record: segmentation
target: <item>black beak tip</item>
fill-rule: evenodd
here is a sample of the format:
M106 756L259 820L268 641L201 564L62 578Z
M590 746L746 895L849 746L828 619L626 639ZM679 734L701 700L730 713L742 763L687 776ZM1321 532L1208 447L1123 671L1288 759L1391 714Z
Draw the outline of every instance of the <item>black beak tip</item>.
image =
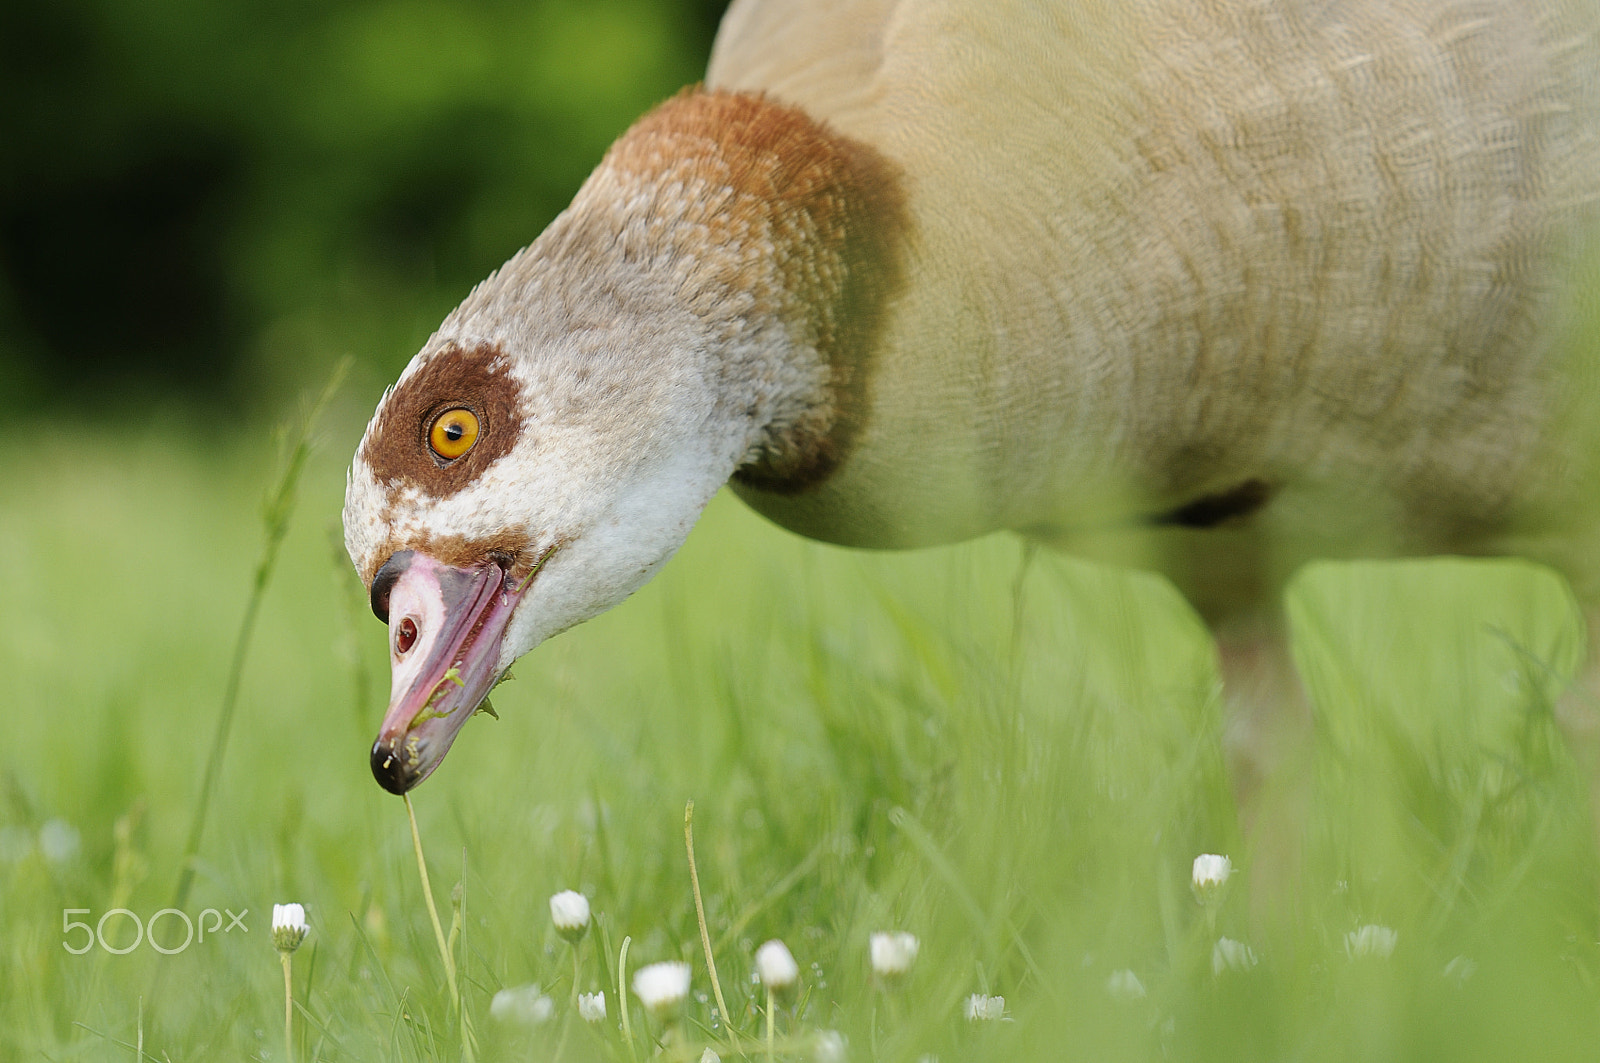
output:
M396 795L404 795L421 781L421 777L406 766L405 759L393 748L381 740L374 744L371 753L371 767L375 779L384 790Z

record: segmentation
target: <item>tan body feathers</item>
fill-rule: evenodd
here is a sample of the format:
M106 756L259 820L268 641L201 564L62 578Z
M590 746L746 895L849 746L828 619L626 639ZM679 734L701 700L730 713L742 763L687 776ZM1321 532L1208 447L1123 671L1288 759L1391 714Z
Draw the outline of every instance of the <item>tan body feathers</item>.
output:
M909 206L908 275L871 360L877 396L851 462L817 492L792 498L742 492L756 507L809 534L876 545L941 541L1008 526L1093 550L1109 537L1123 558L1130 525L1260 482L1271 497L1252 518L1289 556L1254 561L1284 568L1315 554L1488 549L1528 507L1577 488L1570 455L1550 451L1559 401L1586 387L1593 350L1575 349L1568 328L1600 178L1596 13L1589 4L1431 2L1026 4L874 3L836 5L770 1L733 5L708 72L711 87L763 90L878 148L903 172ZM1189 571L1217 544L1179 529L1150 536L1142 552L1204 598ZM1242 550L1264 537L1260 528L1231 535Z
M1433 552L1518 552L1556 564L1594 597L1600 344L1582 328L1597 310L1593 238L1600 179L1600 8L1587 0L856 0L737 0L726 16L706 81L645 116L617 142L563 215L452 312L381 405L351 470L346 543L382 617L417 634L393 643L396 694L372 759L383 785L402 791L432 771L470 709L521 652L622 600L667 561L723 482L772 519L806 535L859 546L918 546L1004 529L1166 572L1214 626L1272 610L1287 574L1310 557ZM453 660L473 682L436 703L432 685ZM440 417L475 426L472 440L439 448Z

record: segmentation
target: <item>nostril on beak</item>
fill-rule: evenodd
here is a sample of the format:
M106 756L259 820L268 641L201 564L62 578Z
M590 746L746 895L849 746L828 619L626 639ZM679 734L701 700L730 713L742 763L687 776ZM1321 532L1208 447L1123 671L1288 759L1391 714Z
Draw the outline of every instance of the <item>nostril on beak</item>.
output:
M405 617L399 623L395 632L395 647L398 655L404 655L414 644L418 634L417 626L411 617Z
M372 748L370 761L373 774L376 780L383 789L395 795L403 795L417 784L418 779L406 764L405 759L395 747L379 739Z

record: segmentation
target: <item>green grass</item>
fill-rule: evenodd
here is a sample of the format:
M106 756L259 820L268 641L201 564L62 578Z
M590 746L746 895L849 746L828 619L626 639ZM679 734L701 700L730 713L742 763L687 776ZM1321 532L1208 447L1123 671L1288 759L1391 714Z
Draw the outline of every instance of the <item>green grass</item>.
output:
M625 605L535 651L494 698L501 719L476 718L415 801L443 920L464 880L461 984L484 1059L696 1060L707 1044L735 1057L713 1012L683 843L684 803L693 799L699 874L718 970L743 1050L763 1059L761 995L749 976L756 945L781 936L802 964L802 999L777 1022L780 1058L812 1059L818 1031L842 1031L852 1060L1581 1060L1600 1052L1599 880L1584 785L1550 722L1551 699L1575 666L1581 628L1562 583L1520 562L1314 566L1292 588L1296 649L1321 721L1302 870L1273 898L1252 868L1221 761L1221 701L1207 634L1163 582L1025 551L1006 535L943 550L891 555L844 551L798 540L722 497L663 575ZM185 909L248 909L247 932L215 933L177 954L65 950L62 910L127 908L146 919L170 902L262 536L258 502L276 475L264 434L185 444L180 426L13 436L0 487L0 670L9 677L0 833L0 1059L172 1059L282 1059L282 976L266 931L273 902L304 902L313 931L294 961L300 1060L459 1059L462 1045L414 863L403 805L372 782L366 760L388 684L382 633L332 537L358 414L341 407L311 464L244 672L240 703ZM668 958L692 963L694 995L666 1037L631 1001L632 1047L620 1033L615 967L626 936L629 969ZM607 988L607 1022L587 1027L570 1008L571 954L550 925L546 898L567 887L591 897L597 925L580 947L582 989ZM904 985L876 985L867 962L869 933L913 930L922 950ZM1212 921L1189 893L1189 863L1200 852L1228 852L1239 866ZM554 1017L530 1029L490 1019L493 993L531 982L553 997ZM1399 943L1388 959L1347 957L1344 935L1367 923L1394 928ZM1212 973L1212 945L1221 935L1247 942L1261 961L1252 971ZM1008 1022L966 1023L961 1002L975 991L1005 995ZM53 862L36 841L59 818L82 837L78 853ZM1133 970L1146 995L1124 1000L1107 990L1117 971ZM105 927L114 945L132 938L120 916ZM1444 972L1460 956L1474 965L1465 979ZM160 940L182 939L170 916Z

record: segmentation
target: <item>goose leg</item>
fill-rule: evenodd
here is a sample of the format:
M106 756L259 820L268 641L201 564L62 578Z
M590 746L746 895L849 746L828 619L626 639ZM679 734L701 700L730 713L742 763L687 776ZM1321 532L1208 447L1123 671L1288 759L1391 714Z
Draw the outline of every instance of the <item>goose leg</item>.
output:
M1312 799L1313 719L1310 704L1293 662L1284 625L1277 616L1231 622L1215 632L1228 711L1223 750L1246 844L1251 917L1258 930L1270 931L1293 919L1299 906L1297 894L1304 852L1304 837Z

